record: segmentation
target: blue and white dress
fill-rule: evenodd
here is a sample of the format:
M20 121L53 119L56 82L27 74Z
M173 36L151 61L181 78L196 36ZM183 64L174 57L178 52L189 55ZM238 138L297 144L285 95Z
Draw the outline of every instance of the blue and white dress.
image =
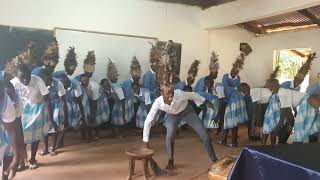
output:
M246 106L244 96L237 90L240 84L240 78L238 75L234 78L232 78L230 74L225 74L223 77L223 83L222 81L225 96L224 100L227 104L225 112L224 121L224 129L229 129L239 126L237 125L245 122L248 121L248 115L246 110Z
M70 80L65 70L60 70L62 71L57 71L54 73L54 77L58 78L61 81L65 80L69 80L70 82L70 87L64 91L66 91L66 94L65 94L68 110L68 118L69 126L73 128L79 128L81 125L81 118L82 116L79 105L77 101L77 98L81 98L82 94L82 89L79 80L73 79Z
M128 80L123 82L121 86L122 86L123 91L125 99L125 116L128 121L131 121L133 119L134 115L134 99L132 87L133 80L131 79Z
M279 97L277 94L273 94L270 98L268 107L264 116L263 130L263 134L268 134L273 133L280 120L280 113L281 105Z
M79 81L75 80L71 80L71 87L67 90L66 91L66 100L68 108L68 116L69 126L73 128L79 128L81 125L82 124L81 119L82 116L79 105L76 99L82 96L82 90Z
M64 127L65 115L63 104L61 98L61 97L65 96L66 93L63 85L60 81L59 79L53 77L52 82L52 84L49 89L50 93L51 100L52 104L53 112L53 121L58 125L59 129L58 131L62 131ZM53 128L49 131L49 133L53 133L55 132Z
M308 101L309 97L313 95L318 95L320 92L320 85L318 84L314 84L316 85L312 85L307 88L307 93L300 104L298 109L297 111L297 115L295 119L294 130L294 142L304 142L307 137L314 134L318 132L320 128L320 120L319 109L315 109Z
M82 102L84 110L86 124L91 124L90 117L90 109L89 98L87 93L85 89L81 84L80 82L80 78L82 74L77 75L74 79L75 80L76 80L80 83L82 94Z
M98 126L109 121L110 109L109 105L108 98L102 87L100 87L99 92L99 96L97 102L96 120L97 126Z
M43 96L48 95L49 91L42 79L39 77L32 75L30 82L28 86L29 92L29 96L26 103L25 102L24 109L22 115L22 126L24 134L24 140L26 144L30 144L37 141L41 140L45 136L47 135L49 128L50 123L49 122L50 114L49 116L48 105L43 101Z
M115 126L121 126L127 124L129 121L125 119L123 119L123 110L124 112L121 102L121 100L124 100L124 96L123 91L121 85L116 83L113 83L111 84L112 88L112 97L114 100L114 102L111 114L111 124Z
M140 103L137 111L136 120L136 126L139 128L144 128L144 123L148 113L148 105L149 107L152 103L149 90L141 87L139 95L137 95L137 99ZM156 124L154 120L152 125Z
M206 128L217 128L217 124L214 122L216 121L218 117L219 101L217 97L218 96L213 96L209 99L205 99L207 100L213 104L214 108L215 109L208 108L208 106L206 112L205 116L203 115L204 111L201 111L198 116L203 123Z

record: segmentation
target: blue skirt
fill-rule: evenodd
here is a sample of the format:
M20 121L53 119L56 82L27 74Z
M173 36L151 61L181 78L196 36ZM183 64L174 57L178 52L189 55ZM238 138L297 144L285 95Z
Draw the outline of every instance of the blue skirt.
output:
M272 95L269 101L269 104L264 117L263 130L263 134L268 134L273 133L280 120L280 108L281 110L280 101L278 95Z
M308 102L309 95L305 96L298 109L297 115L295 119L294 128L294 142L304 142L304 141L307 137L316 133L319 131L320 123L320 117L318 113L316 116L315 108L311 105Z
M126 124L130 121L126 119L123 119L123 109L120 101L119 100L115 100L113 106L113 108L111 114L111 124L117 126L121 126Z
M138 108L136 116L136 127L140 128L144 128L144 123L146 118L148 114L147 106L143 103L145 102L141 102ZM152 125L153 127L156 123L155 119L153 122L152 120Z
M131 122L132 118L133 120L134 114L134 102L132 97L130 98L126 98L125 101L125 116L127 121Z
M199 116L200 119L203 123L206 128L217 128L214 123L217 120L218 116L219 102L217 98L214 98L211 102L214 106L214 110L210 108L207 108L206 114L204 118L203 115L203 111L200 112L198 116Z
M64 122L65 118L64 109L62 105L62 101L61 103L60 99L54 99L56 100L52 100L53 110L53 118L54 122L58 125L59 129L59 131L62 131L64 127ZM49 133L53 133L55 132L53 128L53 127L50 126L50 127Z
M68 116L69 126L73 128L77 128L80 127L81 123L81 112L79 106L79 105L76 101L76 100L71 98L67 98L68 114Z
M109 105L108 100L106 95L100 94L100 95L97 102L96 120L96 125L98 126L109 121L110 108Z
M22 117L22 125L24 136L24 140L26 144L30 144L37 141L41 140L47 135L49 128L50 123L48 123L49 121L50 116L47 108L45 104L42 103L38 104L31 104L30 102L26 102L23 112Z
M228 103L225 111L224 122L224 129L229 129L239 126L237 125L245 122L248 121L248 116L247 114L245 101L243 95L242 95L238 92L237 92L233 94Z

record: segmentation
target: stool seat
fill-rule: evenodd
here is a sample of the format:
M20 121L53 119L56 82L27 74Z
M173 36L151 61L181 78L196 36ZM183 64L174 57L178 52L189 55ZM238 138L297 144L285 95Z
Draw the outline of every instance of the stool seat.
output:
M146 148L129 148L131 149L127 149L125 152L129 159L129 173L127 179L127 180L131 180L133 175L134 175L135 164L135 160L141 160L143 163L143 170L144 180L148 180L148 178L150 175L148 168L150 160L152 157L154 153L154 150Z
M129 158L139 159L143 159L145 158L152 157L154 153L154 150L146 148L130 148L132 149L127 149L126 152L127 156L131 157Z

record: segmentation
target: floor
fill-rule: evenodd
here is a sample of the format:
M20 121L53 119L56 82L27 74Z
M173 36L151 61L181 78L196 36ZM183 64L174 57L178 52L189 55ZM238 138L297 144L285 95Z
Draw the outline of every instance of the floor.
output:
M128 161L124 152L126 148L141 145L141 134L131 131L127 137L123 139L117 139L111 138L111 133L108 129L101 133L102 138L97 141L89 143L81 142L79 133L71 132L66 136L65 147L59 150L59 154L53 157L49 156L42 157L37 156L40 166L38 169L21 172L16 175L16 180L59 180L70 179L85 180L89 179L104 180L125 180L128 172ZM198 180L207 179L207 174L206 170L211 166L204 148L196 135L191 129L187 129L180 134L176 141L175 148L175 154L176 168L174 176L168 177L152 177L149 179L182 180L193 179ZM155 151L154 159L163 169L168 161L167 160L165 145L165 137L160 129L156 129L152 133L151 146ZM211 134L218 157L223 157L226 155L238 155L242 148L232 148L216 144L220 138L212 132ZM249 144L248 141L245 126L239 129L239 144L242 146ZM143 179L140 163L136 167L136 172L134 179L138 180ZM260 144L258 142L250 144ZM231 137L228 138L230 142Z

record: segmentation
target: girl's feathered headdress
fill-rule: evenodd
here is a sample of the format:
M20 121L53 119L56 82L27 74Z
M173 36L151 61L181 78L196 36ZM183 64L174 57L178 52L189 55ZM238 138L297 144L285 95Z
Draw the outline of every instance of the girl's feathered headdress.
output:
M69 47L64 63L65 68L66 67L75 69L76 68L78 64L76 58L75 48L73 47Z
M141 76L141 67L139 62L137 58L135 57L137 56L134 56L131 62L130 71L131 76L134 78L140 78Z
M95 70L96 59L94 51L88 51L88 53L85 59L84 58L84 62L83 66L84 72L93 73Z
M210 59L210 63L209 67L210 73L214 73L218 71L219 69L219 58L218 60L219 55L213 51L212 51Z
M200 61L198 60L194 60L194 61L191 65L188 71L188 77L193 77L194 79L197 75L199 67Z
M32 43L31 41L24 49L20 54L15 57L10 61L7 62L5 66L4 71L12 77L14 77L16 69L19 64L23 64L30 65L33 57L34 59L34 53L33 55L34 49L33 51L34 45L33 41Z
M118 78L119 75L116 67L114 63L108 58L109 60L107 67L107 77L110 82L115 83L117 82Z
M150 42L149 42L151 45L152 46L150 52L150 58L149 56L150 60L150 63L158 63L160 58L160 50L154 45Z
M59 49L58 44L56 40L52 41L54 42L51 42L45 51L41 59L42 59L43 63L48 62L53 64L57 64L59 59Z
M239 69L243 69L243 67L246 55L245 57L245 55L242 51L238 57L237 57L235 62L233 64L233 68L241 70Z
M308 55L308 58L306 62L302 65L297 74L295 77L295 78L304 79L305 77L308 73L311 68L312 62L315 58L316 53L311 53L313 54Z

